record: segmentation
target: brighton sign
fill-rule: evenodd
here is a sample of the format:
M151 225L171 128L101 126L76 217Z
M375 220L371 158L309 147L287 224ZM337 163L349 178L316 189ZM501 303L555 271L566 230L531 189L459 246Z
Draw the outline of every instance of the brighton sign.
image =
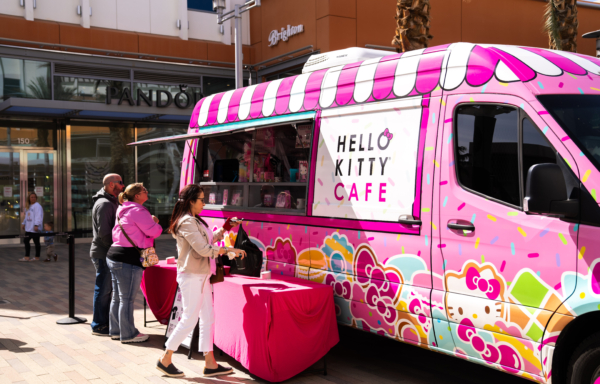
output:
M303 32L304 30L302 23L301 25L293 26L287 25L287 29L282 27L281 30L282 31L272 30L269 36L269 40L270 44L269 47L277 45L280 40L286 41L292 36Z
M122 105L123 102L127 102L131 106L139 106L143 103L151 107L155 106L159 108L166 108L174 103L177 108L184 109L195 106L198 101L204 96L200 93L194 92L189 92L182 90L173 96L170 91L160 90L149 90L147 95L139 88L137 89L136 94L137 97L134 99L129 88L123 88L122 91L115 87L108 86L106 89L106 104L112 104L112 99L118 99L117 105ZM156 91L156 103L153 102L153 95ZM163 95L165 96L166 100L163 100Z

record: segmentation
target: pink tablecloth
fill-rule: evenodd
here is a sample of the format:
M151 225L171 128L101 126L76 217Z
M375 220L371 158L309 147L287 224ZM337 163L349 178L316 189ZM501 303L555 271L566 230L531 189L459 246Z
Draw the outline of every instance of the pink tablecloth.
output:
M276 382L288 379L300 373L315 363L327 353L339 340L333 297L332 287L282 275L270 280L232 276L226 278L225 282L214 285L215 321L215 344L226 353L236 359L253 374L269 381Z
M161 260L157 265L145 269L141 283L141 288L147 302L148 306L157 320L162 324L168 324L168 320L171 312L172 306L177 289L177 268L176 264L167 264L166 260ZM228 275L229 271L229 267L225 265L225 274Z
M172 307L173 301L177 288L176 275L177 277L177 268L176 264L167 264L165 260L161 260L157 265L145 269L141 283L141 288L147 302L148 306L157 320L162 324L167 324Z

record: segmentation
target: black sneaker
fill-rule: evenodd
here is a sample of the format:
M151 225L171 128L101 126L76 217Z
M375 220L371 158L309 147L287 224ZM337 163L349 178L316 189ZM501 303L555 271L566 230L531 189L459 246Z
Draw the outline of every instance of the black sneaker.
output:
M226 368L220 365L215 369L211 369L205 368L204 369L203 373L205 377L224 375L233 373L233 369L231 368Z
M164 366L159 359L157 363L157 364L156 368L160 371L165 375L171 377L182 377L185 375L184 372L176 368L172 363L167 367Z
M92 335L99 336L110 336L109 333L109 328L108 326L104 326L104 327L92 331Z

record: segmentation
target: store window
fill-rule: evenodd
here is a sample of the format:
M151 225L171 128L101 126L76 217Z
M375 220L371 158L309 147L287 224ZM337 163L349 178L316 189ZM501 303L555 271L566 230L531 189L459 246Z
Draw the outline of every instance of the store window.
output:
M149 90L153 91L151 101L156 102L157 98L157 91L159 90L167 92L171 94L172 102L181 91L179 85L150 84L148 83L135 83L134 86L133 98L137 100L137 90L140 89L147 97L149 94ZM185 95L180 94L178 98L180 105L187 105L191 106L195 105L195 101L200 100L202 96L201 95L201 87L187 87L186 92L191 96L191 100L187 100ZM168 97L165 93L161 93L161 101L163 105L166 105L168 101ZM142 105L144 105L144 101L142 101Z
M49 62L26 60L10 58L0 58L0 97L5 100L11 97L45 99L51 99L51 77L50 73L51 69Z
M129 88L131 83L127 81L113 80L103 80L87 78L60 76L54 76L54 100L106 103L106 91L107 87L115 87L120 94L125 87Z
M180 177L181 170L180 166L186 142L171 142L137 147L137 167L138 182L142 182L149 192L148 200L145 204L152 214L159 218L159 222L163 228L167 228L174 207L179 195ZM145 140L176 135L187 133L187 125L137 125L137 140Z
M41 123L30 124L35 127L21 127L28 124L19 123L19 127L9 127L7 123L0 124L0 146L25 147L32 147L55 148L54 144L56 141L56 132L54 123L40 122Z
M132 124L100 124L82 123L74 123L71 127L71 182L72 204L72 220L73 230L81 236L86 237L91 237L92 221L91 212L93 205L93 196L103 187L102 182L105 175L109 173L116 173L122 176L125 185L135 182L135 161L133 148L127 145L134 141L134 129Z
M214 94L224 92L235 89L235 78L227 78L215 77L203 76L203 94L205 97ZM243 79L243 85L246 86L248 85L248 81Z
M251 132L242 132L207 138L202 141L202 149L201 184L204 188L207 209L241 209L250 211L301 214L305 213L309 165L310 148L313 124L291 124L272 127L261 128Z
M188 8L188 9L193 10L212 12L214 12L213 9L213 1L211 0L187 0Z

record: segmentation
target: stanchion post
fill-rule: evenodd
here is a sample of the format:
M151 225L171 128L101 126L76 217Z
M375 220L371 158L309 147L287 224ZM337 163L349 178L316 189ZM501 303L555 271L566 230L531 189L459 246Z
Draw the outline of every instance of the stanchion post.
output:
M75 240L73 234L69 233L67 236L67 241L69 252L69 277L68 275L69 283L69 317L57 320L57 324L67 325L72 324L85 323L87 319L75 316L75 248Z

